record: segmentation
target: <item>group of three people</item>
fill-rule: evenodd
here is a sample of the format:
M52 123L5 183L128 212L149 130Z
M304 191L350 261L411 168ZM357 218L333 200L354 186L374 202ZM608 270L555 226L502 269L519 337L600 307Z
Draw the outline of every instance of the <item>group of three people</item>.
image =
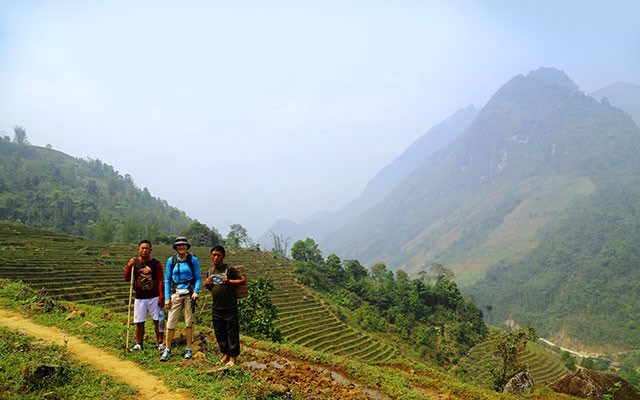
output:
M148 240L142 240L138 245L138 257L131 258L125 268L124 279L131 282L135 289L134 314L133 321L136 327L136 343L131 350L142 350L144 346L145 324L148 314L154 322L158 350L162 351L160 361L168 361L172 356L172 343L180 315L184 312L186 346L184 354L185 360L193 357L192 345L193 339L194 309L198 299L202 283L199 260L189 252L191 246L186 237L178 237L174 240L173 249L177 252L168 258L164 272L160 262L151 256L152 246ZM205 281L205 287L212 293L212 319L215 336L222 356L221 362L228 366L233 366L240 351L238 309L236 291L238 286L245 283L245 279L238 270L224 263L225 249L221 246L215 246L209 251L213 266ZM168 313L165 336L162 324L165 309Z

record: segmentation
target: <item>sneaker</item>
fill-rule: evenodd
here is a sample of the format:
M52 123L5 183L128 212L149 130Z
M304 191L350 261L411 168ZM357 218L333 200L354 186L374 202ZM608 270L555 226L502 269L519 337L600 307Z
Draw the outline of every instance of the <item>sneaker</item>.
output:
M169 360L172 356L172 353L170 349L167 349L165 348L161 356L160 360L161 362L165 362Z
M191 359L193 357L192 350L190 348L186 348L185 350L184 357L186 359Z
M165 343L160 343L157 345L157 349L160 351L164 351L166 347Z
M142 344L138 343L134 345L131 350L134 351L139 351L143 350L143 348Z

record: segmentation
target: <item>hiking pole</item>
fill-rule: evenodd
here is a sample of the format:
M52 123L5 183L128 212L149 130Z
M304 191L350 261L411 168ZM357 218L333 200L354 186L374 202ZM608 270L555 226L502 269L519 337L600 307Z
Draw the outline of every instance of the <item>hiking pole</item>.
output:
M128 351L129 349L130 321L131 309L132 297L133 289L134 273L134 269L132 265L131 269L130 288L129 295L128 310L127 321L126 330L126 334L125 355Z

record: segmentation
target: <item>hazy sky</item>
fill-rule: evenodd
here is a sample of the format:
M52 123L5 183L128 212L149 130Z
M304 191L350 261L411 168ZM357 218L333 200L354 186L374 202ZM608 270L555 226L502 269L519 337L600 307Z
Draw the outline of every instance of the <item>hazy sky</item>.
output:
M0 134L13 137L13 126L23 126L32 145L49 145L74 157L98 158L152 193L224 234L231 223L241 223L255 240L280 216L297 221L321 209L335 210L358 195L370 179L435 124L469 103L481 108L501 85L511 78L542 66L562 69L587 93L619 80L640 84L640 1L347 1L57 1L0 0Z

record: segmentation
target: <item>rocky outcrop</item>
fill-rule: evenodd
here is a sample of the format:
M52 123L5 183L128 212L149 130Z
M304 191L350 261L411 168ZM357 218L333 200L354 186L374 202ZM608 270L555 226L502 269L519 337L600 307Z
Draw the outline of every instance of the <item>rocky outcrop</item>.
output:
M534 382L528 369L520 372L515 375L508 381L503 390L504 393L517 394L527 394L531 393L534 387Z
M612 395L614 400L635 400L640 399L640 391L632 385L618 376L612 374L585 369L580 369L576 372L563 376L552 385L552 388L555 392L569 394L581 398L586 398L596 400L603 400L606 394Z

